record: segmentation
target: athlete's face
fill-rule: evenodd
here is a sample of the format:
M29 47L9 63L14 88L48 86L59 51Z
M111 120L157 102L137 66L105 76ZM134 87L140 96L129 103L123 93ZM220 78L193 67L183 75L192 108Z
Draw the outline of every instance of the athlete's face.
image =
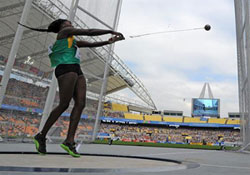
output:
M62 26L62 28L69 27L73 27L71 22L69 21L65 21Z

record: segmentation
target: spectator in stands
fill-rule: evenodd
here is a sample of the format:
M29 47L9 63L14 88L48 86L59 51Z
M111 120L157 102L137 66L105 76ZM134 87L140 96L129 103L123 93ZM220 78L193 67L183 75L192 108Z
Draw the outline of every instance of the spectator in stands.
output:
M201 143L205 144L210 143L216 143L218 139L218 135L223 135L224 141L231 142L235 142L240 140L240 132L237 130L229 130L213 129L209 129L187 128L177 128L161 127L157 127L157 131L152 125L151 127L141 126L111 124L102 123L101 125L100 132L112 134L111 133L110 129L116 129L116 136L120 138L121 138L121 140L127 139L132 140L139 140L144 141L149 140L157 142L167 142L167 140L173 142L182 142L182 144L184 139L185 141L185 136L182 136L182 133L186 133L187 135L191 137L190 142L195 143ZM152 137L150 138L149 134L147 134L148 131L152 131Z

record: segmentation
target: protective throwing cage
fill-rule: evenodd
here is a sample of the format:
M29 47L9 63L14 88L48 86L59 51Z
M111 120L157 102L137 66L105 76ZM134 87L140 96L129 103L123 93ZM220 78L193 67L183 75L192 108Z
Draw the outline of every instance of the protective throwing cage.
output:
M120 12L120 1L110 0L106 5L95 0L91 1L87 0L83 3L78 0L69 1L49 0L19 0L21 1L12 0L6 1L0 0L0 4L1 14L0 13L1 25L0 33L1 47L0 52L1 92L3 92L4 82L8 81L4 95L0 95L3 99L0 111L0 140L7 141L19 141L28 142L38 131L42 123L46 121L47 115L59 102L59 96L58 91L54 93L56 97L49 98L51 89L53 80L54 69L50 67L48 56L48 46L55 41L55 34L51 33L41 33L26 29L22 29L23 33L16 23L19 21L33 27L42 28L46 28L54 20L59 18L70 19L70 8L71 2L79 2L76 8L81 7L95 16L102 17L102 21L116 29L115 19L118 19L117 11ZM102 100L100 100L101 92L103 88L102 85L104 81L105 64L112 58L112 49L110 45L92 49L87 48L81 49L82 57L80 64L87 80L88 87L86 107L82 114L78 129L76 135L77 140L91 141L94 132L98 132L100 120L96 117L102 116ZM65 138L69 122L69 116L73 107L73 99L68 109L59 119L51 129L48 135L49 141L53 142ZM108 29L104 26L97 26L97 22L90 17L83 14L79 10L75 10L75 16L73 25L79 28L98 28ZM109 71L106 80L110 84L107 84L101 95L105 96L110 89L111 81L116 84L119 80ZM105 40L108 38L92 37L78 37L78 39L83 39L92 42ZM5 78L7 67L12 64L13 57L10 55L14 55L14 59L10 74L10 78ZM47 101L50 101L49 106L48 113L45 115ZM16 33L21 35L17 40ZM17 44L19 39L20 44Z
M52 33L41 33L19 27L17 23L18 21L33 27L40 28L46 28L54 20L59 18L70 19L72 14L75 14L73 25L78 28L94 28L111 29L116 30L119 20L119 16L121 8L122 0L86 0L82 1L76 0L69 1L65 0L0 0L0 21L1 25L0 32L0 78L1 82L0 87L0 102L1 106L0 113L0 141L31 141L32 136L38 132L52 108L56 106L59 102L59 95L55 87L53 92L52 89L53 75L54 70L50 67L50 63L48 57L48 46L56 40L56 35ZM95 48L81 48L82 59L80 64L87 81L87 98L86 107L82 114L76 138L81 141L93 141L98 133L100 125L100 119L103 115L103 102L108 99L106 96L125 88L129 88L145 103L146 107L155 109L155 105L143 84L113 51L113 45L106 45L106 46ZM69 121L69 115L73 106L73 99L68 109L51 129L49 133L49 141L64 139L66 135ZM78 36L77 39L81 39L92 42L105 40L111 36L101 37L98 36L94 37ZM9 75L5 72L9 68ZM75 2L74 6L71 5Z
M250 113L249 115L250 109L250 100L249 102L250 96L250 80L248 79L250 76L250 20L249 16L250 12L250 6L249 0L236 0L234 1L235 5L235 16L236 22L237 44L238 75L239 93L239 103L241 118L241 136L243 143L241 151L249 151L250 149Z

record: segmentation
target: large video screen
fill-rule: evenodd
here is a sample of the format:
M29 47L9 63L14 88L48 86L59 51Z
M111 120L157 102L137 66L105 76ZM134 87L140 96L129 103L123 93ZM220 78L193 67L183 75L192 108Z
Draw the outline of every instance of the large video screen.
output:
M205 99L195 98L193 99L192 100L192 115L195 116L219 116L220 114L220 100L218 99Z

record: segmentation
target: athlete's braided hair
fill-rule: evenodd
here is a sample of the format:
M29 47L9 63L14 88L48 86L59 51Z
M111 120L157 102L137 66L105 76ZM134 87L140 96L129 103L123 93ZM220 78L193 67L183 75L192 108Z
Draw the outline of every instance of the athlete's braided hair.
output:
M22 25L22 26L35 31L44 32L51 32L58 33L60 29L62 24L66 21L68 20L65 19L60 19L56 20L51 23L50 24L48 27L48 29L44 29L34 28L24 25L18 22L18 24Z

